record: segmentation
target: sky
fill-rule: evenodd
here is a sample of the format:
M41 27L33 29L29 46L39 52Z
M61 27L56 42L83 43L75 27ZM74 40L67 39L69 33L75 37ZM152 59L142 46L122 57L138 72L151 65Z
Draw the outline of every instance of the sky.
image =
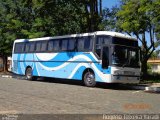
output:
M112 6L118 5L120 0L102 0L102 7L104 8L108 7L106 8L112 8Z

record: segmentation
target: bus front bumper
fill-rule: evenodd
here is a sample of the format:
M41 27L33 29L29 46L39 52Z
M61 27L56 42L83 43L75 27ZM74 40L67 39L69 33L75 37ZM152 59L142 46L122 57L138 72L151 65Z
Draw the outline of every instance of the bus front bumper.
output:
M111 83L139 83L140 81L140 76L134 76L120 75L112 75L111 78Z

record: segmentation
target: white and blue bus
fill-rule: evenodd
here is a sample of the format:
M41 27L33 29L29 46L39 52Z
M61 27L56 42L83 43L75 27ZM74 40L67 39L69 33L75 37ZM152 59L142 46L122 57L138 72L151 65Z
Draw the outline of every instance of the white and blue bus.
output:
M32 80L38 77L44 77L59 78L77 80L82 80L86 86L95 86L96 82L115 83L138 83L140 80L140 75L139 52L138 41L134 38L130 37L130 36L115 32L103 31L96 31L98 32L77 34L53 37L47 37L31 39L19 39L15 40L13 47L12 58L12 72L21 75L25 75L27 79Z

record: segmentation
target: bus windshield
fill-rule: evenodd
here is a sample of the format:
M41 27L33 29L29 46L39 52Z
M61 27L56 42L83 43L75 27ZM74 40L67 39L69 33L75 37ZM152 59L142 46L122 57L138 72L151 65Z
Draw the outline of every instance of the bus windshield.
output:
M125 46L116 45L112 47L112 65L123 67L131 67L138 68L140 66L139 63L139 49L137 48L133 48Z

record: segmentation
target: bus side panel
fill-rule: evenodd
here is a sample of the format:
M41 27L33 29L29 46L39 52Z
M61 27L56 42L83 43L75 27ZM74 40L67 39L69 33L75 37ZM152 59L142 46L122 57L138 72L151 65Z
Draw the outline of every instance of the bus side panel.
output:
M76 53L72 54L72 57L68 56L68 53L46 53L26 54L14 54L13 56L13 60L14 66L15 66L13 71L18 74L25 75L25 71L28 66L30 66L33 70L33 75L36 76L50 77L61 78L73 79L78 80L82 80L82 76L85 69L89 68L93 70L95 74L95 77L96 81L101 82L109 82L110 80L110 67L107 69L103 70L100 63L96 62L96 61L94 58L93 54L87 53L89 54L85 54L78 52L80 53Z
M18 57L18 73L21 75L25 75L25 71L24 73L25 69L25 63L24 58L25 54L19 54Z
M99 73L95 72L95 78L96 82L102 82L109 83L111 80L111 74Z
M18 74L18 54L12 54L12 72Z
M109 68L104 70L102 69L102 65L97 61L91 52L89 53L76 52L72 53L63 52L59 53L38 53L34 54L34 58L35 58L33 75L38 76L49 77L62 78L71 79L82 80L82 76L85 69L90 68L94 71L96 79L96 81L103 82L108 82L110 79L110 66Z
M18 61L18 74L25 75L25 72L27 67L31 67L33 69L34 68L33 63L33 54L19 54L17 59Z
M111 67L109 67L105 69L103 69L101 63L95 62L97 63L91 63L90 69L91 68L94 72L95 76L95 80L98 82L109 82L111 78L110 75L111 77L110 73L111 75Z
M83 54L79 52L74 52L66 53L68 52L65 52L61 53L38 53L34 54L34 60L35 60L34 64L34 68L33 75L37 76L52 77L62 78L75 79L80 79L83 77L81 77L83 73L84 69L88 67L89 62L92 62L90 58ZM78 75L73 75L76 73ZM86 60L89 59L90 61ZM87 55L89 55L88 53ZM80 68L82 69L79 69Z
M24 67L23 62L24 64L23 59L24 54L13 54L12 58L13 60L13 70L12 71L17 74L23 75L23 71Z
M33 75L38 76L48 77L63 78L71 79L82 80L82 76L85 69L90 68L94 71L96 79L96 81L102 82L106 82L110 80L110 68L109 68L105 70L102 69L102 65L96 60L94 55L90 52L86 53L82 52L73 52L68 53L66 52L62 52L60 53L38 53L34 54L34 58L35 58Z
M71 60L74 59L74 55L73 57L68 56L68 53L61 53L57 54L53 53L38 53L34 55L35 61L34 65L35 67L33 73L36 76L53 77L60 78L64 78L73 79L75 72L77 72L78 68L84 65L85 64L79 61L85 61L82 59L77 59L73 61ZM79 79L82 77L74 77L75 78L79 78ZM80 71L78 71L79 75L80 73ZM74 54L76 54L75 52ZM81 72L82 74L82 71Z
M78 63L75 68L71 71L69 77L68 75L68 79L82 80L83 78L82 77L83 73L86 68L86 66L82 65L79 67ZM78 65L78 69L77 67Z
M89 68L93 70L95 75L95 80L98 82L107 82L109 83L111 79L111 67L107 67L109 68L103 70L101 64L97 63L81 63L74 68L72 73L74 73L73 77L71 77L72 79L81 80L82 80L82 76L84 71L85 70ZM70 80L70 77L69 78Z

